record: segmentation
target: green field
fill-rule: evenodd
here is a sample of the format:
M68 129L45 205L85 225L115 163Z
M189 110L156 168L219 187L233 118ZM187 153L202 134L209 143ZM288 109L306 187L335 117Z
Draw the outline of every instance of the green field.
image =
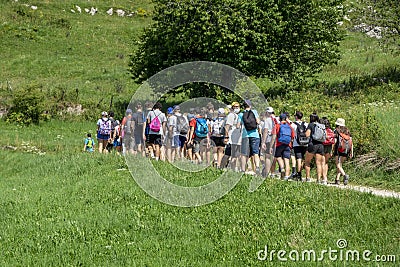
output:
M166 205L150 197L135 182L131 175L139 175L143 170L131 173L127 169L124 157L113 154L106 155L82 153L83 141L87 132L95 132L95 119L101 110L108 110L113 96L113 108L124 110L137 86L128 74L129 55L134 51L136 38L151 21L152 5L149 0L131 1L38 1L34 3L0 0L2 7L0 29L0 109L9 107L16 91L37 88L46 94L46 106L62 109L80 104L86 111L83 116L54 114L55 119L27 127L12 123L0 122L0 266L266 266L397 266L400 259L400 200L308 183L286 183L275 180L267 180L253 193L247 192L252 176L244 176L235 188L221 199L209 205L193 208L183 208ZM310 113L317 105L333 119L342 115L351 126L360 126L355 120L367 116L376 116L376 123L352 131L367 132L376 126L382 131L379 139L366 142L367 134L357 136L357 144L373 144L379 158L374 163L385 160L376 166L366 164L358 166L351 162L344 165L351 178L350 183L400 191L398 171L385 171L385 162L391 162L400 158L398 135L400 131L399 110L400 89L396 70L391 82L335 95L325 94L324 88L316 86L314 91L302 91L267 99L276 109L293 111L298 108ZM318 84L333 85L348 82L351 77L361 79L387 76L386 68L399 66L400 57L380 47L378 42L361 34L349 31L341 46L343 56L338 65L328 66L318 76ZM222 172L211 168L197 173L183 172L166 163L153 161L155 169L168 180L180 185L191 186L203 185L217 178ZM347 246L340 251L345 254L348 250L360 252L360 261L340 259L330 260L327 253L322 261L315 260L279 261L277 254L279 250L293 251L315 250L318 259L323 250L339 250L337 242L343 239L347 241ZM109 16L105 12L112 7L136 12L132 17ZM259 261L257 254L266 247L274 251L273 260ZM267 93L274 84L266 79L255 79L256 84ZM93 16L77 12L76 5L83 8L98 7L98 13ZM361 252L371 250L370 261L363 260ZM387 263L374 261L377 255L386 256ZM332 161L329 179L333 180L334 170ZM22 4L37 5L37 11ZM297 98L306 102L298 104Z

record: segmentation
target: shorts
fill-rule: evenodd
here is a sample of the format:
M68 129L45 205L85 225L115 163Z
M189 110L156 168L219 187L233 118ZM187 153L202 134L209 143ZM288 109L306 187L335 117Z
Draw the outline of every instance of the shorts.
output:
M120 138L115 138L117 139L114 139L113 145L114 147L118 147L122 146L122 143Z
M216 147L223 147L225 146L224 141L224 137L220 137L212 136L211 139L215 144Z
M241 153L242 155L246 155L250 157L254 155L258 155L259 154L260 138L253 137L249 137L247 138L243 138L242 140Z
M206 137L202 138L196 137L195 138L193 141L193 153L199 153L200 151L200 146L206 146L207 144L207 139Z
M97 135L97 139L102 140L107 140L111 137L110 136L109 134L100 134L100 132L98 132Z
M136 147L138 145L140 145L144 143L143 138L143 136L141 135L136 135L135 133L134 138Z
M339 152L336 150L334 152L334 156L338 156L347 158L348 156L348 154Z
M227 144L225 148L225 150L224 154L233 158L238 158L240 155L241 149L241 145L231 144Z
M293 147L294 154L296 159L303 159L305 158L305 154L307 150L307 147L303 146L295 146L297 147Z
M310 143L308 146L307 151L308 152L312 154L317 154L324 155L324 146L321 142L321 144L314 144Z
M330 154L332 151L332 145L324 145L324 154Z
M123 141L124 145L127 150L133 150L134 148L134 137L130 135L125 134L124 139L123 137Z
M182 148L184 147L187 140L187 137L185 136L179 135L179 147Z
M171 148L176 148L180 147L180 144L179 135L175 135L175 137L174 135L171 141Z
M274 156L277 158L283 158L290 159L291 155L291 150L289 146L290 145L282 144L280 146L276 147L275 154Z
M162 146L162 142L161 135L159 134L149 134L149 138L148 142L151 144Z

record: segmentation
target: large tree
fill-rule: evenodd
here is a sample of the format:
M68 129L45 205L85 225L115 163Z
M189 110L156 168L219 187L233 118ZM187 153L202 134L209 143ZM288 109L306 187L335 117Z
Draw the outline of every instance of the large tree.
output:
M342 18L341 0L184 0L172 1L164 0L155 0L156 7L152 24L146 29L140 39L138 48L131 56L130 71L134 79L140 82L147 79L158 71L179 63L202 60L223 63L235 68L250 76L261 77L267 77L272 80L281 79L288 81L300 80L318 73L324 65L336 62L340 56L338 47L343 36L337 24Z

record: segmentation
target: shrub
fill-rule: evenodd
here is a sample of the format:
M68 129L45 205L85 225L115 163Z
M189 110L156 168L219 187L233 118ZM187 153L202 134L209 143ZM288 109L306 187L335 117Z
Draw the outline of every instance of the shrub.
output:
M29 125L33 123L34 124L39 124L39 121L48 119L47 115L43 114L43 112L45 109L45 96L41 89L37 87L33 86L25 90L19 90L14 93L12 97L12 105L6 117L6 121L11 123L15 122L19 124Z

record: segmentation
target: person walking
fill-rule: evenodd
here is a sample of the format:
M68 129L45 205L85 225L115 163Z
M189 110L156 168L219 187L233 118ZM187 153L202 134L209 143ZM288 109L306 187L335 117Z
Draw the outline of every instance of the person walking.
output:
M334 153L336 165L337 173L335 181L335 184L340 185L340 177L343 176L343 185L347 185L349 181L349 175L344 171L343 167L343 163L349 158L353 158L353 144L351 134L349 130L346 126L344 118L338 118L335 123L336 128L334 132L335 132L335 137L336 139L334 149Z

